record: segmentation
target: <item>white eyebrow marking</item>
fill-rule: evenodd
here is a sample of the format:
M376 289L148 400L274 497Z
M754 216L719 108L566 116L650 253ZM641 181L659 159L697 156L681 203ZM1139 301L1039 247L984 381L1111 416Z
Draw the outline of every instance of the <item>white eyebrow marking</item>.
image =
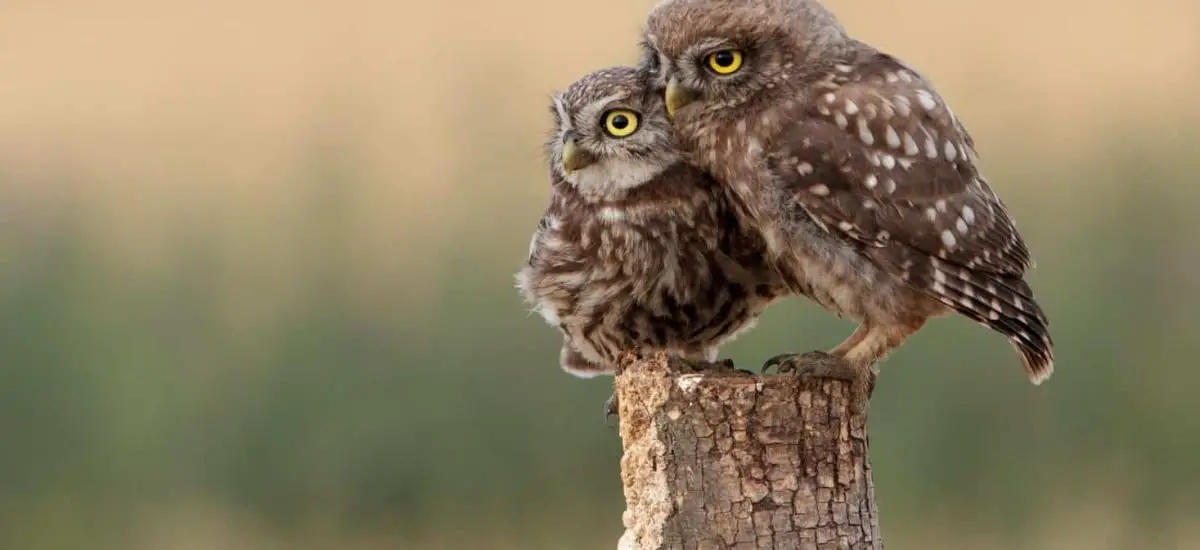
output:
M578 123L584 128L589 128L603 123L600 119L604 112L609 108L610 104L628 99L626 95L618 93L603 97L588 103L576 111L575 118ZM635 108L630 110L638 111Z
M570 117L563 102L561 94L555 94L553 97L554 106L559 117L562 129L567 130L572 129L572 122Z

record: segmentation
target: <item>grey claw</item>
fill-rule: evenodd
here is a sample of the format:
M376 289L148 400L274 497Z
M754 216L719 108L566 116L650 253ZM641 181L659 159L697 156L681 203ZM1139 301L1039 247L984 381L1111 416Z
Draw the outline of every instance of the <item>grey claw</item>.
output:
M782 354L771 358L763 366L764 374L772 366L776 367L779 374L790 374L798 376L810 376L855 381L858 377L857 372L842 360L822 351L813 351L802 354Z
M762 374L767 374L771 367L776 367L780 369L779 372L782 372L782 365L789 359L796 356L794 354L780 354L769 359L764 363L761 369Z
M617 394L615 392L604 402L604 420L605 424L610 424L610 420L614 417L618 417L619 422L619 414Z

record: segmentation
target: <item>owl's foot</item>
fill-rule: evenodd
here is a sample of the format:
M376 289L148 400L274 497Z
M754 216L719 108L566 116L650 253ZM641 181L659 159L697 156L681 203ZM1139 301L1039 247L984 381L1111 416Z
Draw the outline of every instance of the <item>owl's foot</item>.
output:
M617 418L619 422L619 407L618 398L615 390L604 403L604 420L605 424L609 424L613 418Z
M801 354L782 354L771 358L763 365L762 372L766 375L771 367L775 367L779 374L791 374L797 376L808 376L853 381L858 378L858 371L843 360L839 358L822 351L813 351Z
M873 393L876 375L871 367L859 368L841 358L822 351L814 351L802 354L782 354L771 358L764 365L762 370L765 375L774 366L779 374L788 374L796 376L845 380L851 382L851 404L852 412L857 413L865 412L867 403Z

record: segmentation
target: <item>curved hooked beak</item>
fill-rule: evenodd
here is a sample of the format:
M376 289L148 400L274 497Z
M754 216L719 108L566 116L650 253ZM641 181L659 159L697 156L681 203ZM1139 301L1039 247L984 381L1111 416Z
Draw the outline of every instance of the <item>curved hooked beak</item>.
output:
M562 153L562 165L564 172L570 173L588 166L596 162L596 157L584 150L578 148L574 138L568 138L563 142Z
M665 100L668 117L672 119L677 111L691 103L697 99L697 94L692 90L680 84L676 77L672 77L668 82L665 93Z

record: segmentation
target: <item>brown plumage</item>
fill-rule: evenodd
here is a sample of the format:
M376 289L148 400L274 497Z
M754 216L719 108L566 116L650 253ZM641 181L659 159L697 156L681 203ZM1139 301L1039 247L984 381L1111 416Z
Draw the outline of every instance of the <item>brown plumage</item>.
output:
M688 159L709 172L738 197L739 217L763 234L771 257L790 280L792 287L836 314L861 322L860 328L830 353L864 374L933 316L955 311L1000 332L1017 348L1029 378L1039 384L1054 370L1049 323L1022 276L1031 265L1030 255L1005 207L978 170L973 140L929 81L904 63L848 36L835 17L815 0L665 0L653 9L646 23L643 66L651 85L663 93Z
M532 239L527 266L517 274L518 287L531 307L565 335L559 362L564 370L583 377L614 373L618 356L625 351L664 351L688 359L714 361L721 345L753 325L761 311L784 289L781 278L772 275L765 260L765 247L755 233L742 231L729 203L733 196L703 172L683 162L671 135L660 95L648 94L634 68L616 68L595 72L577 81L554 99L555 129L547 144L552 194L550 204Z

